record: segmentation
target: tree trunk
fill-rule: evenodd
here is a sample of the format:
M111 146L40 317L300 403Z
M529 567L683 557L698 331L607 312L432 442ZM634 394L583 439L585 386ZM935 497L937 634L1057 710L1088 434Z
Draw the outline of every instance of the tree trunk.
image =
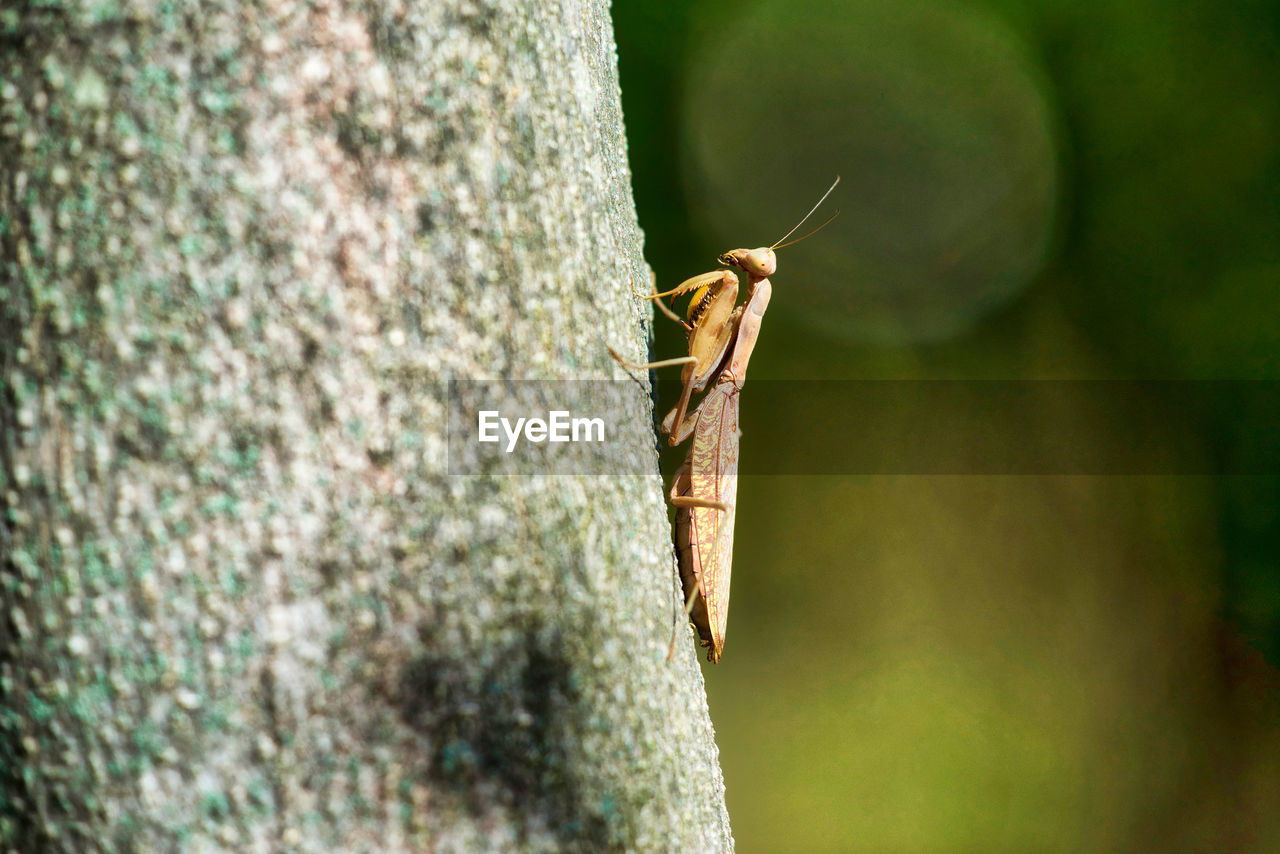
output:
M447 379L484 377L613 378L607 343L641 352L648 316L626 285L647 280L630 188L611 26L603 3L430 2L185 8L182 4L47 4L0 12L0 190L3 527L0 531L0 848L18 851L222 851L731 850L718 761L693 642L684 634L675 663L665 661L676 581L659 476L638 477L460 477L448 475L445 438ZM629 441L652 456L652 429L638 418Z

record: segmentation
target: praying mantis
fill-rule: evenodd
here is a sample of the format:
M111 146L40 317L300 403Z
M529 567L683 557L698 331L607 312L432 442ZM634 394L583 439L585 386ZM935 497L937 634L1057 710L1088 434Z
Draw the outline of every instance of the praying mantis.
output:
M785 242L821 205L839 183L839 176L801 221L770 247L731 250L718 256L718 263L728 268L693 276L669 291L636 296L654 300L665 315L684 326L688 336L688 356L640 364L628 363L610 348L612 357L625 367L642 370L683 364L680 402L665 416L660 429L673 447L693 437L687 457L673 478L668 497L677 510L674 537L687 617L692 620L710 662L718 664L724 649L731 575L739 444L739 394L745 382L746 372L773 289L768 277L777 270L776 250L801 241L827 225L839 212L811 231L789 243ZM693 292L685 318L681 318L660 300ZM735 268L748 276L747 299L741 306L736 305L739 283ZM688 408L693 394L702 392L711 384L711 389L691 412ZM674 630L667 659L673 656L677 636Z

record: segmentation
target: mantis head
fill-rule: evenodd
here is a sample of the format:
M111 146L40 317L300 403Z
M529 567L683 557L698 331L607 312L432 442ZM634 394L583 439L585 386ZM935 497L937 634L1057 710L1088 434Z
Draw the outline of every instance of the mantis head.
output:
M751 277L756 279L768 277L776 271L777 261L776 255L772 247L763 247L755 249L736 249L718 256L718 263L743 270Z

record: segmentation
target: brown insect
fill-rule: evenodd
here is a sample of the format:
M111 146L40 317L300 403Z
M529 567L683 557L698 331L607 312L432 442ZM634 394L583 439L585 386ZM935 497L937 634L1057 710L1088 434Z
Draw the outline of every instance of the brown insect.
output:
M779 241L768 247L732 250L717 257L720 264L743 271L748 277L747 300L736 307L739 280L732 268L694 276L669 291L641 297L656 300L663 313L684 326L689 338L689 356L642 364L628 363L610 348L611 355L622 365L639 370L683 364L681 398L660 425L672 446L694 437L688 455L674 476L668 496L677 509L674 537L683 589L686 597L685 614L691 618L711 663L719 662L724 648L730 587L739 446L739 394L772 290L768 277L776 271L775 250L799 242L827 225L835 215L792 243L783 243L813 214L840 181L839 176L809 213ZM693 292L683 320L659 300ZM713 378L715 384L692 412L687 411L692 394L702 392ZM677 636L674 631L667 658L672 657Z

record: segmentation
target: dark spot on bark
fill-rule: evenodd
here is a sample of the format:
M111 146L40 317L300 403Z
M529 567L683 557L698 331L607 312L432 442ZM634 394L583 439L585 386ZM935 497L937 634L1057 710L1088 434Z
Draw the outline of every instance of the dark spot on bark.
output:
M373 49L381 58L391 63L412 61L414 46L412 36L413 30L402 18L394 13L387 13L379 7L369 15L368 32Z
M359 121L358 117L349 112L336 115L337 133L337 140L340 147L347 154L358 161L363 161L367 153L377 148L380 143L381 135L374 128Z
M420 330L422 327L422 315L421 310L418 306L411 303L407 303L401 307L401 313L402 323L405 328L409 330Z
M322 579L326 587L332 587L337 583L340 566L337 561L331 560L321 560L318 565L318 569Z
M473 31L475 35L486 41L490 38L494 23L499 11L492 6L477 3L470 5L465 13L457 15L459 23Z
M319 353L320 346L318 340L313 336L307 335L303 341L302 352L303 362L309 365L314 363Z
M562 648L562 640L556 632L530 626L518 642L499 645L483 643L474 648L445 650L426 632L427 647L433 651L409 662L401 672L398 689L401 718L425 739L433 783L451 788L476 811L497 794L507 808L538 816L534 822L555 830L563 850L601 851L609 848L606 819L591 808L593 800L575 777L569 746L577 742L587 725L585 705L576 690L571 665Z
M138 828L132 821L120 821L112 832L112 850L124 854L139 851Z
M438 166L444 164L452 155L458 139L458 133L456 129L447 124L443 124L438 128L437 145L427 153L431 160L432 164Z
M418 230L420 234L428 233L434 230L435 221L431 206L425 203L420 203L417 208Z

